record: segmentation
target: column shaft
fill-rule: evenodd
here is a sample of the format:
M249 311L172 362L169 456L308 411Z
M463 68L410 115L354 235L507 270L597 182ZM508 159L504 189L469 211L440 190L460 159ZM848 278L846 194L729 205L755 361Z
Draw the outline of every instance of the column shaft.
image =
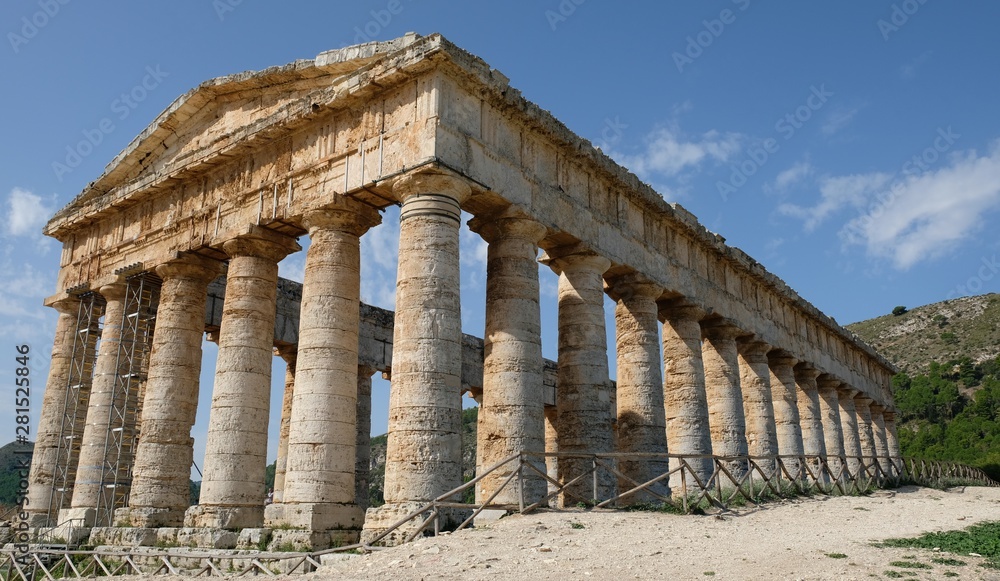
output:
M617 299L615 314L616 327L617 377L617 451L623 453L665 454L667 450L663 379L658 326L658 307L656 301L662 293L662 288L627 275L612 282L612 297ZM628 478L619 478L619 491L625 491L669 472L668 460L664 458L621 459L618 463L618 470ZM660 502L659 497L670 496L668 482L665 478L647 489L624 499L624 503Z
M738 351L735 339L740 332L735 326L710 322L703 325L703 356L713 454L729 458L748 456L746 424L740 378ZM740 478L746 473L748 466L746 460L730 460L725 463L733 478ZM729 485L728 478L723 477L723 485Z
M479 411L477 445L479 470L486 470L514 454L525 451L536 452L543 450L545 440L543 386L543 362L541 340L537 244L547 231L542 224L508 214L497 217L477 218L470 222L470 228L481 235L488 243L482 403ZM477 500L485 501L498 491L508 477L518 469L514 461L485 476L476 487ZM529 471L523 481L525 503L535 503L543 498L547 488L544 481ZM496 496L494 503L517 505L520 500L519 480L515 480ZM528 458L539 470L544 471L543 458Z
M816 380L820 372L808 364L800 363L795 369L798 407L803 440L803 451L815 479L826 481L822 474L820 458L826 456L825 438L823 428L819 394Z
M46 522L54 483L53 467L56 463L62 426L63 415L66 405L67 387L70 376L71 357L77 327L80 299L71 296L50 304L59 314L56 326L48 376L42 398L41 412L36 434L29 476L29 482L25 510L29 515L29 524L34 527L58 524Z
M845 445L840 414L840 404L838 390L841 384L840 380L827 376L820 376L817 381L821 416L828 465L833 475L842 477L847 476L843 473L845 450Z
M840 408L840 416L844 446L847 463L847 469L851 476L856 478L859 473L862 453L860 441L858 435L858 423L854 397L858 391L844 384L838 392L838 397Z
M709 455L713 453L702 353L702 338L700 320L705 314L699 308L687 306L669 306L660 310L664 319L663 332L664 393L668 448L671 454L686 455ZM703 485L707 486L713 470L713 461L709 458L689 458L683 460ZM673 491L681 488L681 471L672 479L670 484ZM684 469L685 477L690 481L691 475Z
M287 466L288 443L294 392L296 356L296 350L294 346L277 348L278 355L282 357L286 364L285 382L282 401L282 410L280 418L278 448L275 464L275 472L273 492L273 503L282 503Z
M890 462L891 476L898 477L902 474L902 464L901 453L896 425L896 412L884 411L883 413L888 452L889 450Z
M208 284L222 271L220 263L189 256L165 263L155 269L163 281L160 291L155 332L153 337L142 409L141 426L128 508L120 510L124 519L133 527L177 527L183 524L184 512L190 504L190 477L193 458L193 441L191 434L197 412Z
M862 394L855 397L855 405L857 413L858 433L863 461L865 469L870 477L874 477L876 473L875 464L876 466L877 452L875 446L874 436L872 422L872 416L870 406L873 400Z
M371 408L372 376L377 370L364 366L358 366L357 426L356 449L355 484L355 501L359 508L367 509L369 505L369 493L371 454Z
M184 525L194 527L227 528L261 527L263 522L267 441L278 271L278 261L300 248L293 240L262 230L256 230L251 234L228 241L222 246L230 258L219 340L219 346L208 430L200 505L189 510ZM289 493L287 473L285 495Z
M799 458L804 454L803 440L798 409L798 399L794 368L797 360L781 351L773 351L768 354L768 360L770 371L770 384L775 421L775 427L779 454L783 457L781 461L789 477L798 478L801 474L802 466Z
M773 457L779 453L775 415L771 387L771 375L767 355L771 348L768 344L758 341L741 341L738 346L741 390L744 398L744 409L746 421L746 437L749 456L757 457L754 461L767 474L772 474L776 467Z
M872 422L872 426L873 438L877 461L884 476L891 476L890 470L889 451L885 425L883 415L884 407L873 403L870 407Z
M100 292L106 302L103 324L86 419L71 506L72 512L60 521L70 518L83 518L85 526L111 526L109 522L96 522L96 511L102 492L105 463L116 464L115 451L106 449L111 421L111 412L115 405L115 391L118 375L118 364L120 342L124 313L125 284L118 283L101 287Z

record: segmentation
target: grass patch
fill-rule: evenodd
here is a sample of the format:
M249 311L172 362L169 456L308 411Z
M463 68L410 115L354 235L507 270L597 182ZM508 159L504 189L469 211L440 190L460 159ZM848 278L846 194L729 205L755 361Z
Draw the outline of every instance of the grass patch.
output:
M949 566L964 566L968 564L963 561L957 559L949 558L939 558L932 558L931 561L936 564L944 565Z
M959 577L959 574L951 571L947 571L943 573L944 578L945 577Z
M827 553L826 556L830 558L837 559L843 559L847 558L847 555L842 553Z
M889 578L903 578L904 576L901 572L890 570L884 571L884 575Z
M915 561L894 561L889 563L890 566L901 568L912 569L931 569L933 568L929 565Z
M715 576L716 573L713 571L707 571L703 573L705 577L706 576Z
M963 530L942 532L928 533L916 538L889 539L875 546L889 547L932 549L938 548L942 551L958 555L967 555L971 553L975 553L984 557L988 560L983 566L1000 569L1000 520L978 524Z
M573 522L569 524L572 529L584 529L585 527L586 526L581 523L577 522Z

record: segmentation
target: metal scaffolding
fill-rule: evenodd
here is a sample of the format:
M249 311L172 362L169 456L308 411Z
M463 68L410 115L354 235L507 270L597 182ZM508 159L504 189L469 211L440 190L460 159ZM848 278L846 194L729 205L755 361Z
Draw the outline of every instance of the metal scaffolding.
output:
M50 526L57 524L59 510L68 507L71 500L92 384L98 341L100 337L99 320L104 311L105 301L98 293L90 291L78 295L80 303L70 362L65 401L55 463L52 469L53 480L47 517Z
M108 420L108 431L105 438L100 491L96 508L96 526L112 526L114 522L114 511L127 505L132 479L132 472L140 427L141 411L160 289L162 282L156 275L146 272L140 272L127 276L115 377Z

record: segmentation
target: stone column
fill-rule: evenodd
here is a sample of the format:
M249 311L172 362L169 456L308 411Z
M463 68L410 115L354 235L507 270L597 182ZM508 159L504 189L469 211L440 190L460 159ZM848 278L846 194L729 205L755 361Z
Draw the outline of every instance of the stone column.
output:
M872 423L872 418L870 406L874 401L863 394L859 394L855 399L855 405L857 413L858 433L863 460L863 464L869 477L874 477L876 473L875 468L877 453L875 445Z
M482 403L479 410L477 439L478 467L483 471L521 451L537 452L544 449L545 440L543 386L543 365L539 300L538 243L546 233L545 226L509 211L499 216L474 218L469 224L471 230L480 234L488 243ZM484 502L500 489L506 479L519 468L516 461L486 476L476 487L476 501ZM545 497L546 482L529 472L525 472L523 499L529 505ZM523 493L519 490L519 480L515 478L492 502L517 506ZM529 458L539 470L544 471L542 458Z
M751 340L738 341L739 357L740 383L744 401L748 455L758 457L754 461L766 475L772 474L776 468L775 462L771 457L778 455L779 451L774 407L772 399L771 376L767 354L771 350L771 346L761 341Z
M116 463L113 450L106 450L112 411L115 405L115 390L118 378L119 348L124 315L124 304L126 284L118 282L100 287L99 292L106 302L103 323L91 391L81 445L79 460L70 509L60 514L60 522L72 519L83 519L83 526L111 526L111 522L97 522L96 510L104 492L102 482L105 463Z
M822 476L820 457L826 457L826 451L818 389L816 380L820 372L807 363L800 363L794 368L798 394L797 392L798 407L803 440L803 451L814 478L824 482L828 480Z
M615 313L616 328L617 378L617 451L621 453L639 453L666 454L667 450L665 412L657 301L664 290L634 273L609 280L610 294L617 302ZM618 462L618 470L631 480L619 479L619 491L623 492L669 472L669 463L665 456L661 458L623 459ZM629 504L663 501L657 496L666 497L670 494L667 478L646 489L623 499L620 503Z
M746 422L744 412L736 337L743 334L736 326L720 320L711 320L702 323L703 343L703 356L713 452L716 456L729 457L744 457L748 455L746 435ZM749 464L744 460L731 460L726 462L727 469L734 478L739 479L746 473ZM723 477L722 485L732 485L728 478Z
M604 308L603 274L610 266L610 261L585 249L574 248L549 254L544 261L559 275L558 300L559 383L557 393L559 452L564 453L607 453L613 451L612 416L610 394L606 383L609 375ZM598 498L605 499L614 490L615 480L606 470L599 470L598 490L593 490L593 479L589 477L566 489L561 500L566 505ZM590 459L560 458L558 466L560 480L564 485L592 468Z
M902 473L902 461L896 425L896 411L883 411L883 416L885 427L885 431L890 460L891 477L899 477Z
M842 384L837 378L825 374L818 377L817 382L821 416L828 466L834 477L844 478L846 476L843 472L845 451L845 445L840 414L840 403L838 389Z
M267 440L278 270L278 262L290 253L302 249L294 240L255 226L250 233L225 242L222 249L230 257L221 325L212 403L209 420L200 504L189 509L185 517L185 526L234 529L260 527L263 523ZM285 499L289 492L286 473Z
M360 236L381 220L376 211L365 206L343 202L336 207L314 210L304 215L303 224L309 231L310 243L306 258L299 324L299 337L295 368L295 383L288 440L287 463L282 502L268 507L265 521L268 526L289 525L311 531L340 531L352 537L363 526L363 511L356 503L357 419L360 277Z
M385 472L385 506L368 510L364 535L375 534L412 510L413 504L436 498L461 484L461 379L462 345L460 301L459 251L460 204L472 194L469 184L462 179L436 174L415 174L402 178L393 188L402 203L400 218L400 237L386 467Z
M56 326L48 376L42 398L41 412L36 434L29 476L29 483L26 499L25 510L29 516L27 522L32 528L58 524L46 522L54 483L53 469L57 458L70 372L71 358L81 300L74 296L68 296L50 304L59 314Z
M889 451L883 415L884 407L873 403L869 406L872 420L872 428L876 459L883 475L887 477L891 475L890 470Z
M276 354L282 358L286 364L285 383L282 401L282 410L279 427L279 435L277 455L275 465L275 472L273 494L273 503L282 503L287 466L288 442L294 391L297 345L275 347Z
M848 471L855 480L860 472L862 451L858 433L858 424L854 398L860 392L843 383L838 391L841 425Z
M786 352L779 350L768 352L768 362L770 370L770 384L775 420L775 427L779 454L783 456L782 461L788 476L794 479L800 478L802 469L800 457L804 454L802 433L797 401L798 400L794 369L797 360Z
M156 266L155 273L163 279L145 386L139 438L128 507L116 511L116 520L124 520L134 527L178 527L183 525L184 513L190 504L190 476L193 459L193 442L191 431L195 422L198 401L208 284L222 271L221 263L189 255Z
M558 453L558 415L556 405L544 407L545 421L545 453L552 454ZM554 481L558 482L559 475L558 468L558 458L554 456L547 456L545 460L546 465L545 470L548 477ZM556 485L550 481L547 486L547 494L551 495L555 493L557 489Z
M358 387L356 412L357 418L356 441L355 490L356 503L360 509L367 509L369 505L369 494L371 455L371 410L372 376L377 370L371 367L358 365Z
M697 307L685 305L663 304L660 311L664 321L663 328L664 392L668 448L671 454L686 455L709 455L713 453L702 353L702 340L700 321L706 313ZM684 461L692 470L703 487L708 485L715 466L710 458L689 458ZM679 472L671 478L670 486L675 491L681 490L681 477ZM685 474L689 488L691 475Z

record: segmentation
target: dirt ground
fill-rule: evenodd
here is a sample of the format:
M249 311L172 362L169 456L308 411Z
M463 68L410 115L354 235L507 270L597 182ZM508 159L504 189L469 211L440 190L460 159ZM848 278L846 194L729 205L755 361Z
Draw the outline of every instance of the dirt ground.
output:
M945 555L928 550L875 548L873 541L934 531L957 530L985 520L1000 520L1000 488L967 487L946 491L908 487L864 497L811 498L782 502L720 515L698 516L584 511L569 513L543 513L508 517L481 527L368 554L341 557L301 580L515 579L519 581L577 579L717 579L721 580L780 579L837 580L881 578L928 579L1000 579L1000 571L980 567L982 557ZM929 569L902 569L889 564L908 557L933 568ZM941 556L959 558L965 566L946 566L933 563L932 558Z

